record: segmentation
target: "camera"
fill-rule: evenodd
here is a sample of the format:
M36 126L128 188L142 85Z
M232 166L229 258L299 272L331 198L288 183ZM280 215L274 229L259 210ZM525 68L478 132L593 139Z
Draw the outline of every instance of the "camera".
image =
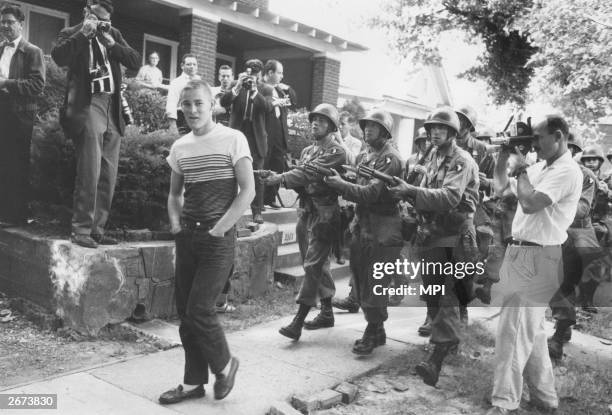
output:
M97 25L97 30L101 32L109 32L111 27L111 23L106 21L99 21Z
M126 125L134 124L134 120L132 112L128 102L124 94L124 92L127 88L127 84L121 84L120 93L121 107L122 115L124 119Z
M530 124L531 118L527 118L527 123L519 121L512 125L510 131L506 131L497 134L497 137L490 137L491 144L486 146L489 153L492 153L504 150L508 150L514 152L516 146L522 154L525 155L531 151L534 138L531 123Z

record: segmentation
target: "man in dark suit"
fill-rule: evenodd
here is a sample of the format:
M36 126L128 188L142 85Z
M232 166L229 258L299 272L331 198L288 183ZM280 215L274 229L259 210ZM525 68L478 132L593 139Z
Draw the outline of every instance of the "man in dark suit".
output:
M241 131L246 136L253 160L253 169L263 169L268 149L266 126L266 114L272 110L270 86L263 84L261 80L263 65L259 59L252 59L247 61L245 65L246 69L239 77L230 90L220 100L220 105L224 107L231 106L230 127ZM263 223L262 215L264 186L262 182L256 178L256 196L251 205L254 223Z
M0 220L3 227L26 224L28 211L30 149L34 118L37 110L36 97L43 90L45 82L45 73L42 50L22 38L24 15L18 5L5 5L0 11L0 33L7 41L0 44L0 125L2 149L0 153Z
M268 60L265 65L264 70L264 81L269 87L265 91L272 94L271 98L273 107L272 111L267 113L266 122L266 127L268 138L268 153L264 164L264 168L278 173L282 173L287 170L286 166L287 164L286 157L288 150L288 132L287 117L288 109L294 109L297 102L296 93L290 86L281 83L283 76L283 67L282 63L276 60ZM279 186L267 186L265 189L264 200L264 204L274 208L281 208L276 202Z
M92 0L84 11L84 21L79 25L61 30L52 52L52 57L58 65L68 67L68 86L60 120L67 136L74 141L77 161L77 170L74 195L72 226L72 242L85 247L94 248L99 244L117 244L114 239L104 235L104 228L109 214L116 180L119 156L120 138L124 133L125 125L121 110L120 86L122 78L120 64L136 71L140 65L140 55L127 44L118 29L111 27L110 17L113 11L112 0Z

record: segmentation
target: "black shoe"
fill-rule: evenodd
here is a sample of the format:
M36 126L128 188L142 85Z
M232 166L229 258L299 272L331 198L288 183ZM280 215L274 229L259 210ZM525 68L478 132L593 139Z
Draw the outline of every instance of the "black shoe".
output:
M475 296L484 304L488 304L487 305L491 303L491 286L490 284L486 284L481 287L476 288L474 292Z
M119 243L116 239L106 235L98 234L93 234L92 233L91 238L100 245L116 245Z
M441 369L443 360L457 344L453 343L447 343L443 344L435 344L434 349L427 361L419 363L416 368L417 374L423 379L424 383L431 386L435 386L437 383Z
M548 349L550 358L556 360L562 359L563 355L563 342L554 335L548 339Z
M386 333L383 326L375 330L377 332L373 335L366 334L364 331L364 336L360 339L356 340L353 347L352 352L359 355L367 355L371 354L374 348L386 344Z
M329 328L334 326L334 317L333 313L321 311L313 320L304 322L303 328L309 330L314 330L322 328Z
M336 259L336 263L340 265L344 265L346 262L347 261L343 258L341 257Z
M184 400L205 397L205 391L203 385L200 385L194 389L189 391L185 392L182 385L179 385L177 388L169 390L163 393L159 398L159 402L162 404L172 404L180 402Z
M275 202L272 202L267 205L272 209L276 210L281 209L281 206Z
M73 234L71 237L71 242L75 244L79 245L83 247L90 248L94 249L98 247L98 246L97 242L88 235L82 234Z
M351 297L347 297L343 299L335 299L335 297L332 301L332 306L338 309L347 311L350 313L356 313L358 312L360 307L358 303L356 303Z
M425 337L429 337L431 334L431 320L429 316L430 315L427 315L424 323L418 329L418 334L421 336Z
M239 362L237 358L233 357L230 360L230 367L229 374L226 376L222 374L216 375L216 380L214 384L214 399L219 400L224 399L231 391L234 385L235 379L236 374L239 366Z
M257 214L253 214L253 222L257 223L258 224L263 224L264 222L264 221L263 217L261 213L255 213Z
M298 341L301 336L303 324L303 322L300 322L296 316L292 322L288 325L280 328L279 333L284 336L290 338L295 341Z
M417 374L421 377L424 383L430 386L435 386L439 378L440 368L433 363L429 361L425 361L416 366L416 370Z

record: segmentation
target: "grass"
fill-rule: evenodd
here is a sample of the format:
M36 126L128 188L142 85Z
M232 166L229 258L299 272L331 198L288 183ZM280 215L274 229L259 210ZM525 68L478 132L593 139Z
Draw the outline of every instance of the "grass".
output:
M599 308L597 314L592 314L580 312L579 314L578 321L579 326L576 328L585 333L612 341L612 307L608 307L604 308Z

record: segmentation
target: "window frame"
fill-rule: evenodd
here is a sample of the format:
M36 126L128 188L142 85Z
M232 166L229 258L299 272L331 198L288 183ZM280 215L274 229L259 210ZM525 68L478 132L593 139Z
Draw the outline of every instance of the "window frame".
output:
M22 2L20 1L11 1L20 6L25 16L25 19L23 23L23 30L22 35L25 40L29 41L30 35L29 31L30 29L30 13L33 12L65 20L64 21L64 28L69 27L70 19L70 15L68 12L64 12L49 8L45 7Z
M147 65L147 56L145 56L146 48L146 42L150 41L169 46L171 47L170 81L176 78L177 74L178 50L179 42L146 33L143 34L142 55L142 66Z

